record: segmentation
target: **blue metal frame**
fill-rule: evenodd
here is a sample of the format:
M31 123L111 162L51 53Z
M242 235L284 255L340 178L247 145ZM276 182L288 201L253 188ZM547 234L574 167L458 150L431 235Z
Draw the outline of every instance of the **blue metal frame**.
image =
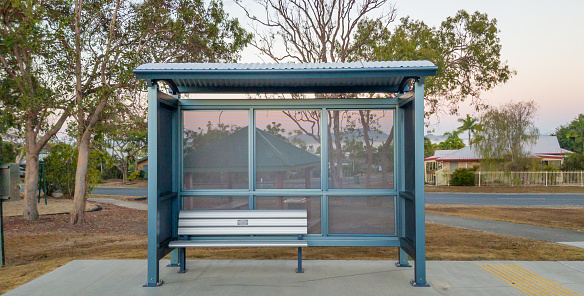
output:
M245 69L220 71L196 70L135 70L137 77L148 79L148 151L149 157L148 212L148 279L145 287L161 286L162 281L159 277L159 259L170 251L167 246L166 235L161 239L159 209L170 209L172 220L172 236L176 238L176 221L185 196L219 196L223 195L248 196L250 209L255 209L257 196L321 196L321 234L310 234L303 237L309 242L309 246L369 246L399 247L398 266L408 266L408 254L415 262L415 277L412 283L416 286L426 286L424 192L423 155L424 101L424 76L434 75L437 67L427 67L400 69L367 68L363 69L308 69L304 71L281 69L277 71ZM249 110L249 127L255 127L255 110L321 110L321 147L328 147L328 110L385 109L394 109L394 189L328 189L328 149L321 149L321 189L294 189L280 190L255 188L255 128L248 129L249 172L249 187L246 191L241 189L223 190L184 190L183 168L184 110ZM227 91L213 87L201 88L178 86L172 91L189 92L213 91L222 92L247 92L256 93L269 90L280 94L287 91L304 92L353 92L362 90L367 92L384 90L394 92L404 85L403 79L416 79L412 97L401 96L381 99L316 99L294 100L232 100L182 99L177 95L172 101L167 94L161 99L156 80L191 79L222 79L226 76L234 80L264 79L269 80L266 87L250 89L231 86ZM328 196L348 196L352 195L382 196L394 196L395 235L328 234ZM158 170L160 166L158 159L159 153L165 153L172 149L172 192L160 192ZM398 85L374 86L356 83L350 86L335 85L334 79L350 80L357 77L379 79L390 77L404 77ZM166 110L162 118L170 116L172 121L172 147L159 146L158 139L165 131L161 130L158 116L162 106ZM171 254L171 266L184 265L184 256L173 250ZM332 84L315 89L314 85L302 88L303 81L318 80L320 84L330 79ZM287 79L298 79L279 88L275 82ZM414 135L406 137L406 131ZM208 239L227 239L214 237Z

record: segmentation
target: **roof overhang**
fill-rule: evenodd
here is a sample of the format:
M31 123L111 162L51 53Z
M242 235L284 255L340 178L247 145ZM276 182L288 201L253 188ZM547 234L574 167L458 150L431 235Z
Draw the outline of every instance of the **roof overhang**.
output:
M434 76L438 68L430 61L381 61L379 62L322 63L311 64L261 64L187 63L157 63L143 64L133 71L137 78L155 81L166 81L174 92L187 93L350 93L379 92L396 93L403 92L409 79L420 79L427 76Z

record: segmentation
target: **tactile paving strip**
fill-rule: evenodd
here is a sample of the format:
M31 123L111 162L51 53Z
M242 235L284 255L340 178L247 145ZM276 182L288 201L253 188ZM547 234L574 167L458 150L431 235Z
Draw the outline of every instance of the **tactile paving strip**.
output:
M534 273L516 264L487 264L485 265L478 265L482 268L518 289L529 295L559 295L582 296Z

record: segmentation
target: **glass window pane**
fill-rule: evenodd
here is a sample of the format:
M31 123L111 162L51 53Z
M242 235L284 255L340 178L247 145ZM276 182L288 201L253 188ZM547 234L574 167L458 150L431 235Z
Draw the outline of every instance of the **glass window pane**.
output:
M184 189L245 189L249 187L248 180L248 133L249 111L209 111L184 111L184 160L183 164L184 172Z
M183 199L183 209L186 210L249 210L249 196L185 196Z
M293 197L269 197L261 196L263 197L256 196L256 209L267 210L282 210L303 209L307 209L308 219L308 234L321 234L321 196Z
M395 234L395 226L394 196L329 196L328 200L329 234L387 234L391 235Z
M307 111L256 111L256 189L321 189L320 182L321 177L320 168L320 111L313 110Z
M329 142L328 153L329 175L328 185L330 189L394 189L393 126L393 110L329 110L328 115L328 125Z

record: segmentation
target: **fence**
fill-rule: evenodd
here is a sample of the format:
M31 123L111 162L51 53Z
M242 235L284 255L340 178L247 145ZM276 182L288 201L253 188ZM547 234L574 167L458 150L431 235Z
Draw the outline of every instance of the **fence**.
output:
M475 182L476 186L524 186L528 185L549 186L579 186L584 187L584 171L558 171L554 172L542 171L526 171L522 172L500 171L489 171L483 172L479 171L475 173ZM438 170L434 176L429 176L428 180L434 180L434 185L449 185L451 172L443 170Z

